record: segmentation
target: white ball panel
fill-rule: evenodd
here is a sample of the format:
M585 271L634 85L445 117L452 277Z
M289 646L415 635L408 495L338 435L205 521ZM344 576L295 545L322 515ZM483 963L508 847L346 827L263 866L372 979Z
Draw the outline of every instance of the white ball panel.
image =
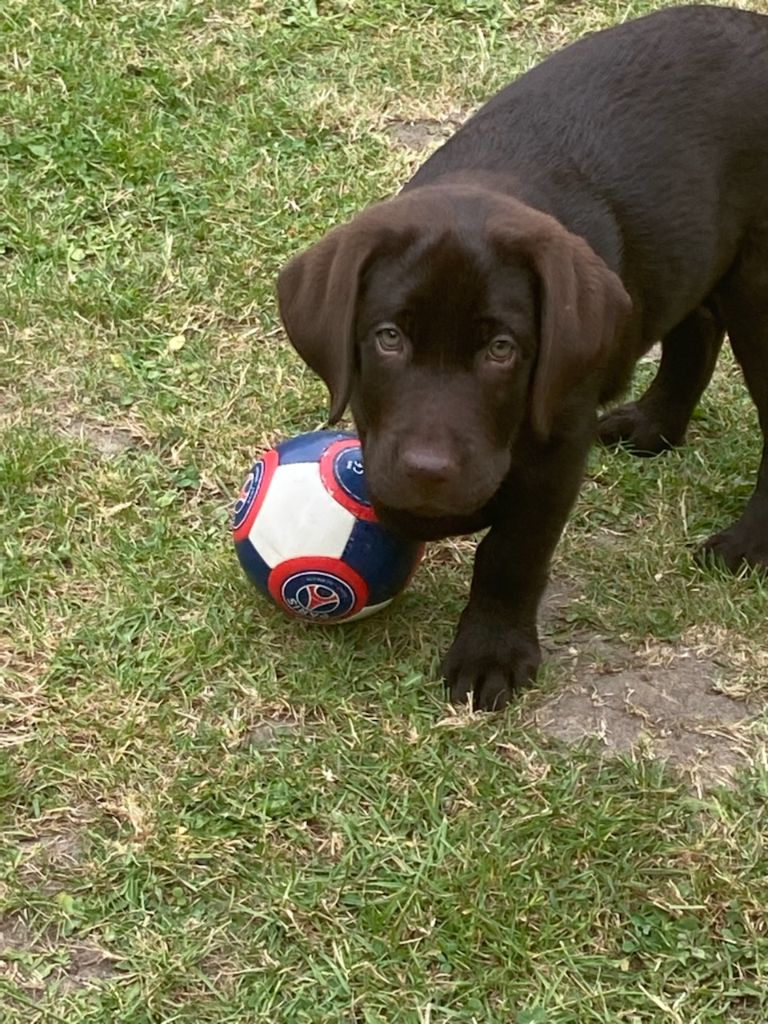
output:
M333 499L324 486L316 463L298 463L278 466L270 483L263 503L249 534L250 541L270 568L285 560L309 555L340 558L348 541L356 521L354 516Z

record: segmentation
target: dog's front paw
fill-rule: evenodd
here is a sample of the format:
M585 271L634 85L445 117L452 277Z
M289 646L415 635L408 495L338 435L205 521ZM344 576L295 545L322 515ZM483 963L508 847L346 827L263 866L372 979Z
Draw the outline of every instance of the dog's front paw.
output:
M686 429L673 428L670 424L665 424L660 417L653 414L640 403L633 402L613 409L600 418L598 426L598 435L601 443L607 446L623 445L634 454L645 456L653 456L683 444Z
M703 544L699 554L701 561L713 561L724 566L734 573L746 566L768 572L768 529L764 523L759 528L740 520L724 530L712 536Z
M541 661L541 653L535 629L527 630L514 629L494 619L471 616L465 612L456 637L443 662L442 669L452 704L462 704L471 700L474 710L498 711L506 706L515 690L533 681Z

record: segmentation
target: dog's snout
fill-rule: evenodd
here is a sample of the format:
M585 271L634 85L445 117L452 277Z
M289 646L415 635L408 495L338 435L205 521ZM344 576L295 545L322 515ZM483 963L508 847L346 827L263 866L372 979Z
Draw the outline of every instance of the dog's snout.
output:
M401 452L401 464L406 475L413 481L439 485L451 481L455 471L455 462L448 453L430 447L410 446Z

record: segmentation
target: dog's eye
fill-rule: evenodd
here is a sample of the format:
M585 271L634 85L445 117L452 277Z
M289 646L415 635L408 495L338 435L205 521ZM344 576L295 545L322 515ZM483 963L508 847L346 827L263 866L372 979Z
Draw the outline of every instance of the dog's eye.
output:
M400 331L393 325L386 324L381 326L376 329L375 334L376 344L379 351L386 355L397 354L403 352L405 345L405 341Z
M508 362L513 359L517 351L517 346L513 338L505 335L500 335L493 339L487 347L486 352L489 359L498 362Z

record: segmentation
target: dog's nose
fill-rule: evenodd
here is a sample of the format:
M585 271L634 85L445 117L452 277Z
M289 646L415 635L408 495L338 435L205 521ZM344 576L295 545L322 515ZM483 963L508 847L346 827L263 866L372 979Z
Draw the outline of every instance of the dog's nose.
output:
M450 480L453 474L454 463L448 454L432 448L412 447L405 449L401 454L401 462L406 475L413 480L434 484L441 484Z

